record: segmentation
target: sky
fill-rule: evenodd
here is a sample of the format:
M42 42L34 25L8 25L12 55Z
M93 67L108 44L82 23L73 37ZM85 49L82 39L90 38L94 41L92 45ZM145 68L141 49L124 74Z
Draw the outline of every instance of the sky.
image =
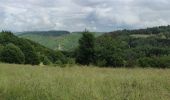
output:
M59 30L78 31L82 31L86 28L91 31L100 31L105 32L124 29L134 29L150 27L164 25L170 25L170 0L0 0L0 30L21 31L28 31Z

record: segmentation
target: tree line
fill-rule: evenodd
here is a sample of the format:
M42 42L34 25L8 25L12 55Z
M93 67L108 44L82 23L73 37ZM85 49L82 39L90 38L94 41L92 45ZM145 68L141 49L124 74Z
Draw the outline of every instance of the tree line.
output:
M77 51L76 52L76 62L80 64L87 65L92 64L97 66L106 67L137 67L135 66L142 67L148 67L165 68L169 68L170 66L170 39L165 38L161 38L158 33L158 35L152 36L145 38L135 38L131 36L128 34L121 32L123 33L116 34L112 33L106 34L97 38L94 38L93 34L89 32L84 32L82 37L79 42L79 46Z
M12 33L4 31L0 33L0 61L3 62L8 63L25 64L38 65L41 63L45 64L43 65L69 64L92 65L103 67L145 67L166 68L170 68L170 43L169 32L170 26L166 27L158 27L145 29L133 30L126 30L118 31L107 33L99 37L95 38L92 32L86 31L82 33L81 32L82 36L79 41L79 46L75 50L69 51L58 51L47 48L37 43L27 39L19 38ZM131 35L140 35L143 33L149 35L146 37L135 37Z
M68 63L72 61L73 60L67 57L60 51L56 51L45 47L41 45L30 40L25 39L21 38L20 38L16 36L11 32L6 31L2 31L1 33L0 31L0 62L8 63L23 64L39 65L41 63L45 64L43 65L56 64L63 64Z

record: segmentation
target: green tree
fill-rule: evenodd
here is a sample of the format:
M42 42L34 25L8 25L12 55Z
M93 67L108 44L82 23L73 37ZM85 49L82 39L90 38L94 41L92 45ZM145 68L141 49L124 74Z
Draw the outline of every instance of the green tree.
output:
M19 47L20 47L23 52L25 56L25 64L37 65L40 64L40 59L36 51L35 50L35 49L27 40L23 39L19 39L17 40L19 41L15 42L18 46Z
M123 53L122 48L123 50L122 45L123 45L125 44L118 41L120 40L116 40L111 37L107 36L103 36L105 37L101 37L96 40L95 49L95 63L97 66L112 67L119 67L124 66L124 61L122 57Z
M19 38L12 33L13 32L4 31L0 33L0 44L5 45L10 44L8 43L12 43L21 49L22 53L23 52L25 56L25 64L39 65L38 64L40 63L39 56L38 57L36 50L35 52L35 47L32 46L30 42L31 41L29 41L25 39Z
M77 63L84 65L88 65L93 62L94 58L94 50L95 42L95 38L93 34L87 31L86 30L83 34L82 38L79 40L79 47L77 51L76 60Z
M4 62L9 63L24 64L25 60L25 57L23 53L20 49L20 48L13 44L7 44L3 49L1 53L1 61Z

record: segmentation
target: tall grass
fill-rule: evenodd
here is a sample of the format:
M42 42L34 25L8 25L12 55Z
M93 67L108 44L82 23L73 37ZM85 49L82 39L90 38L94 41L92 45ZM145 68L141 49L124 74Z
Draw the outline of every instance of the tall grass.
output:
M0 64L0 100L170 100L170 70L168 69L114 69L106 68L84 67L79 67L77 66L69 68L51 67L42 67L25 65L18 65Z

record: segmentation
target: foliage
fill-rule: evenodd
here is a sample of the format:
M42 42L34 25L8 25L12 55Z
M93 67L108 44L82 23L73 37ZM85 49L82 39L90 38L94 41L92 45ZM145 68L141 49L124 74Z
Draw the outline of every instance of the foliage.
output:
M106 67L133 67L137 66L142 67L168 68L169 68L170 44L169 33L170 35L170 26L159 26L161 27L156 27L144 29L128 30L122 30L106 33L103 35L97 33L83 32L73 33L60 36L50 36L53 32L46 35L42 32L38 32L41 34L37 34L33 32L26 34L20 35L24 37L24 36L29 35L32 40L37 40L38 43L32 41L27 39L17 37L10 32L4 32L4 31L0 33L0 53L7 44L11 43L18 47L22 51L25 56L25 64L31 64L33 65L41 63L39 62L44 62L44 64L59 64L64 65L77 62L75 63L86 65L92 64L97 66ZM39 45L40 41L42 42L46 46ZM47 46L53 49L46 48Z
M129 30L124 29L126 30L121 30L108 33L113 37L119 36L121 34L122 35L123 34L134 35L138 34L139 35L157 35L161 33L164 33L162 34L170 32L170 25L166 26L162 26L150 28L143 29Z
M76 58L76 62L83 65L89 65L92 61L93 63L94 57L94 50L95 40L94 35L89 32L84 32L82 37L79 41L79 47L77 51L76 50L77 53Z
M170 68L170 57L166 56L168 57L153 58L146 57L144 58L140 58L138 61L139 65L143 67L149 67L162 68Z
M39 60L38 56L36 52L32 46L29 42L30 41L24 40L26 39L21 39L14 35L12 34L14 33L4 31L0 33L0 44L2 45L6 45L10 43L14 44L15 45L19 48L20 48L23 53L24 53L25 57L25 64L30 64L34 65L39 64Z
M1 60L1 52L3 51L4 47L3 45L0 45L0 62Z
M0 33L0 43L2 47L10 43L14 44L17 47L22 51L25 57L25 61L24 65L25 64L37 65L41 63L39 62L43 62L45 61L39 58L42 56L46 56L47 58L45 60L50 60L50 62L54 63L59 59L63 59L63 55L64 56L60 51L55 51L47 48L39 44L29 40L21 38L16 37L18 36L13 35L13 33L4 31Z
M18 45L21 49L25 55L25 64L27 64L38 65L40 62L39 55L38 57L38 52L36 52L32 45L26 40L22 39L19 39L17 43Z
M96 41L95 50L95 64L98 66L103 66L108 67L106 66L112 67L110 66L115 67L119 67L124 65L124 62L122 58L120 52L121 54L121 49L119 49L123 47L122 46L118 44L115 44L118 42L115 42L113 38L106 36L105 37L101 37Z
M169 63L167 63L170 59L169 57L170 53L170 39L168 38L170 29L170 26L163 26L161 27L157 27L144 29L132 30L124 30L107 33L97 38L96 41L95 48L96 60L95 64L99 66L101 66L108 67L106 66L115 67L122 67L120 66L129 67L139 66L142 67L148 67L165 68L169 67ZM120 63L116 65L115 61ZM115 60L117 59L118 61Z
M56 36L44 35L46 36L39 34L24 34L24 32L21 36L20 34L19 37L25 38L36 42L49 48L55 50L59 50L59 45L60 47L60 49L66 51L71 51L75 49L76 47L77 49L79 39L82 37L82 32L72 32L74 33L59 35L61 36ZM104 33L102 32L96 32L92 34L96 35L94 36L96 37L100 36Z
M49 60L47 56L43 56L42 58L41 56L41 60L44 65L51 65L52 63L50 60L50 58Z
M160 66L162 68L170 68L170 56L164 56L159 58Z
M24 53L19 49L21 48L19 48L13 44L7 44L3 49L0 54L1 56L1 61L4 62L9 63L24 64L25 60L25 58Z

